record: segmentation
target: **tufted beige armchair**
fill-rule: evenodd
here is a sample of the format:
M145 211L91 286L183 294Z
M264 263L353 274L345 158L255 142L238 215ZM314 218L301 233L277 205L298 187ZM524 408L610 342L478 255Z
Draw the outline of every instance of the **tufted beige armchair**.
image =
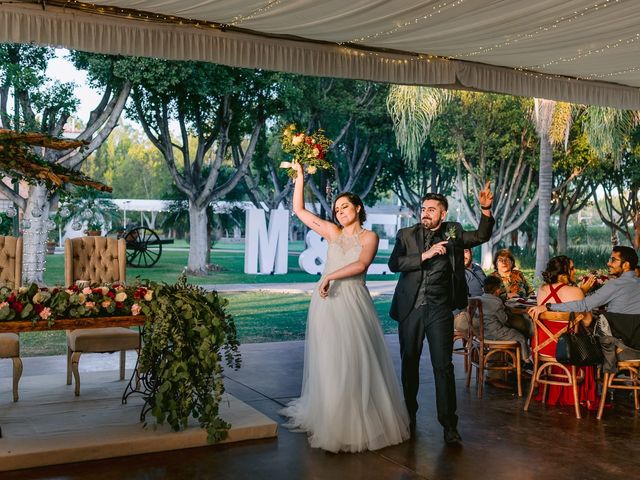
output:
M125 240L102 237L83 237L74 239L67 239L65 243L65 281L68 286L80 281L89 284L102 284L116 282L124 282L126 278L126 247ZM140 342L140 334L127 328L117 327L111 328L85 329L67 331L67 384L70 385L72 372L75 380L75 396L80 394L80 380L78 367L79 359L82 353L112 353L120 350L120 380L124 379L126 350L136 350L139 354Z
M0 236L0 284L9 286L12 288L20 288L22 280L22 238L18 238L6 236ZM15 403L19 400L18 392L18 384L22 374L23 366L20 356L20 348L19 335L15 333L2 333L0 336L0 358L10 358L13 362L13 399Z

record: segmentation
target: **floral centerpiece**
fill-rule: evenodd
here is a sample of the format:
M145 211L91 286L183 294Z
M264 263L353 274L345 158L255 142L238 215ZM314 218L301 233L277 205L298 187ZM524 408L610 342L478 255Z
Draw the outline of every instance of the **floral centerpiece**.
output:
M81 287L76 285L65 288L44 288L34 284L14 290L6 286L0 287L0 321L36 321L47 320L50 326L59 318L103 317L137 315L140 311L140 306L136 302L136 294L142 287L127 286L117 283L106 286Z
M293 161L301 164L308 174L312 174L316 173L318 168L323 169L330 169L331 165L325 158L332 141L324 135L322 130L318 130L312 134L308 135L302 132L297 132L296 124L292 124L283 130L281 137L283 151L293 155ZM292 166L292 162L281 162L280 168L288 168L288 175L294 179L296 175L296 171Z

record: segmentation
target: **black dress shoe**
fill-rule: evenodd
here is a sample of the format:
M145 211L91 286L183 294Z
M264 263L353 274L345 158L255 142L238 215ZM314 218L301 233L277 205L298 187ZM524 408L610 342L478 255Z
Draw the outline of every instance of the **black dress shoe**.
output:
M460 445L462 441L462 439L456 428L450 429L444 429L444 440L447 445L451 446Z

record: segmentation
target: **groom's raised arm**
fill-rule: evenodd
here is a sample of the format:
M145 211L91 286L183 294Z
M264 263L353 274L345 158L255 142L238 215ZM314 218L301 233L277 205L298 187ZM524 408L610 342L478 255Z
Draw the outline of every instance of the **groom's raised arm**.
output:
M404 233L401 229L397 234L395 244L388 263L389 268L393 272L404 272L421 270L421 252L409 253L407 251L406 243L404 239Z
M477 229L472 231L462 231L462 241L464 248L471 248L486 242L491 238L491 236L495 222L494 217L483 214L481 218Z

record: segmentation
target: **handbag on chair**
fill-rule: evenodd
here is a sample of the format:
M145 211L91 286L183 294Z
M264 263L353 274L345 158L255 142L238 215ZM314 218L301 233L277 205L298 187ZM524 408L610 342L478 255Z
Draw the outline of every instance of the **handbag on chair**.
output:
M556 347L556 360L563 364L579 366L584 366L597 365L602 363L604 359L600 344L596 336L583 330L573 321L569 324L568 331L559 336Z

